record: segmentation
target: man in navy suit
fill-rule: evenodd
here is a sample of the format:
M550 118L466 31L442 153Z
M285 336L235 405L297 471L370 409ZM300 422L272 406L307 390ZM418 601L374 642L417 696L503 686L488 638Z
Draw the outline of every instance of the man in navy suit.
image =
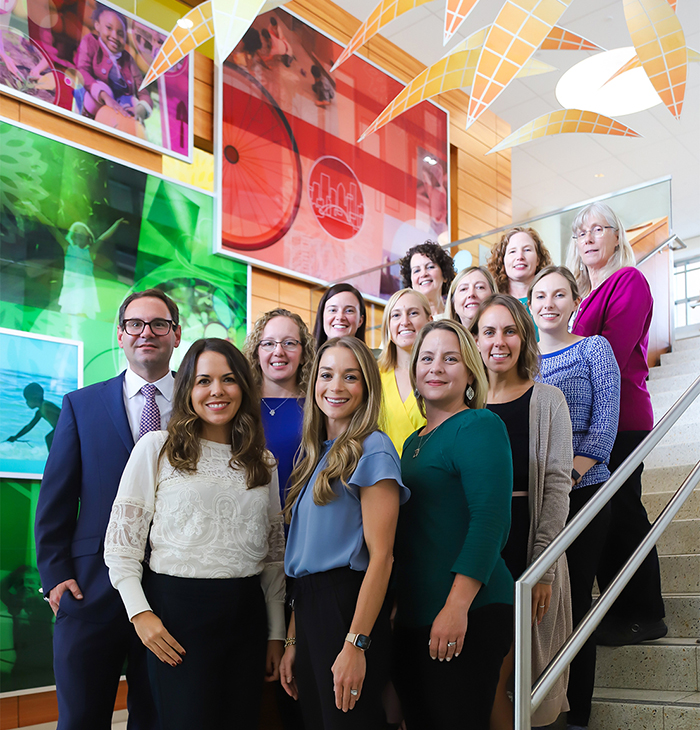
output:
M44 594L56 616L54 636L54 670L57 687L60 730L109 730L115 699L125 660L127 664L129 730L157 730L158 723L148 681L145 649L128 619L118 592L112 588L103 558L104 538L112 506L124 468L136 440L148 429L165 428L171 411L174 379L169 366L172 351L181 343L178 306L162 292L154 289L129 295L120 308L117 339L128 360L128 369L118 376L66 395L45 469L37 505L36 528L37 558Z

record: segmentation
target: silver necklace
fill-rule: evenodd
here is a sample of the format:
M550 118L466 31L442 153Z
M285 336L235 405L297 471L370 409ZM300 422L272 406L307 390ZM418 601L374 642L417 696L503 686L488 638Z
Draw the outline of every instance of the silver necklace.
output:
M412 458L417 458L424 444L428 444L427 443L435 432L439 429L442 424L440 424L432 430L427 436L423 436L419 437L419 446L415 450ZM425 439L425 442L422 440Z
M281 403L275 408L270 408L270 407L267 403L263 397L261 400L262 402L268 410L271 417L275 416L277 410L283 406L290 398L288 397Z

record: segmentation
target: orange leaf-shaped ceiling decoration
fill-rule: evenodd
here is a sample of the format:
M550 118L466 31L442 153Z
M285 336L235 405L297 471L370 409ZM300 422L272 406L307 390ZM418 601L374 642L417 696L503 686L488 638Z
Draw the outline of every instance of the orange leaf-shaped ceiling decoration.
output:
M444 35L443 45L447 44L457 30L466 19L478 2L478 0L446 0Z
M467 114L467 128L477 119L503 91L546 38L572 0L507 0L490 28L478 62Z
M488 154L511 148L542 137L568 133L587 133L633 137L641 137L637 132L609 117L594 112L574 109L567 109L553 112L541 116L524 125L509 135L487 153Z
M687 73L687 53L682 26L668 0L624 0L624 10L628 28L637 54L646 73L663 102L676 119L680 118L685 92Z

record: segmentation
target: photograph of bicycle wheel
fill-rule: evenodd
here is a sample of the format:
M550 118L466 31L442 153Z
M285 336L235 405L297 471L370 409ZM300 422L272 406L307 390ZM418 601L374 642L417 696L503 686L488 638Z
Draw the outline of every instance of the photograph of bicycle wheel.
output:
M224 242L235 249L252 250L268 247L283 237L292 225L297 214L301 197L301 164L297 147L290 125L278 104L262 84L240 67L226 64L224 68L223 123L222 198Z
M425 199L418 161L427 155L448 170L448 114L433 103L423 102L360 143L356 141L378 114L403 88L400 82L359 56L353 56L335 73L330 72L343 47L293 13L279 8L257 16L216 77L222 101L218 108L218 137L215 144L221 206L217 211L222 236L216 243L216 252L291 276L313 282L337 281L364 270L352 282L367 295L383 297L379 268L388 256L391 261L406 253L401 240L396 244L396 231L410 228L416 238L429 238L431 220ZM435 211L443 188L432 190Z

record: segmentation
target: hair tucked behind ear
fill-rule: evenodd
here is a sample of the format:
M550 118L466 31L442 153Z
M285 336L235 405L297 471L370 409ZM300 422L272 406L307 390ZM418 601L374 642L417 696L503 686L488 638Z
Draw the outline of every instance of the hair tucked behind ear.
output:
M377 429L381 398L381 383L378 366L372 353L366 345L355 337L346 336L327 340L317 352L308 386L305 403L302 440L299 453L300 457L290 477L291 486L285 502L284 514L287 522L291 519L293 505L316 468L322 456L323 441L327 438L325 416L316 403L315 390L321 360L325 352L333 348L340 347L351 350L357 361L363 377L363 401L353 414L347 429L334 442L327 456L327 463L312 486L314 503L321 506L327 504L337 497L330 483L338 479L346 486L362 455L364 440Z
M189 473L196 471L201 452L200 438L201 430L201 420L192 407L191 395L195 381L198 357L205 351L217 352L225 357L242 394L241 404L231 423L232 440L230 465L245 469L248 489L266 485L270 482L274 460L265 447L265 437L261 421L259 395L253 379L250 365L241 352L228 341L218 338L198 339L190 348L184 358L175 378L172 414L168 426L168 435L159 457L165 456L174 468Z

